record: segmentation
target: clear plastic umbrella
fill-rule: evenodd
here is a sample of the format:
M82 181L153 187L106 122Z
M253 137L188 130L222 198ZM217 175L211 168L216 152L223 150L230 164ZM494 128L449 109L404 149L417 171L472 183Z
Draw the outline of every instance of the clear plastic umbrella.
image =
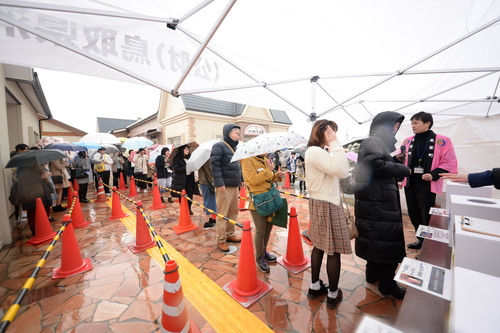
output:
M102 145L106 145L121 144L121 142L118 138L111 134L107 133L89 133L81 138L79 141L82 142L93 142Z
M136 149L148 147L154 144L154 142L146 138L142 137L132 137L134 138L127 139L122 145L123 148L132 149Z
M211 152L212 148L215 143L219 142L219 140L214 139L202 143L194 150L186 164L186 173L188 174L195 171L198 171L203 165L210 157Z

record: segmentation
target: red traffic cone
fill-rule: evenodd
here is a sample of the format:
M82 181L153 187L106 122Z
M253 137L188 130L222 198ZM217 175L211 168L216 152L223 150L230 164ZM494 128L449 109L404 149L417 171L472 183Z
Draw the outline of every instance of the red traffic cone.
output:
M272 286L257 278L256 265L252 240L250 221L246 220L244 221L240 252L240 257L238 267L237 278L224 286L223 289L232 297L245 308L247 308L256 302L273 288Z
M147 208L154 210L161 209L166 207L166 205L163 205L161 200L161 196L158 185L157 181L155 179L153 187L153 205Z
M247 205L247 199L246 186L245 188L244 186L240 188L239 198L240 196L238 207L239 210L242 211L248 210Z
M74 179L73 184L73 191L77 192L78 194L79 190L79 185L77 179Z
M178 266L175 260L170 260L165 264L165 269L163 301L164 303L161 322L161 332L175 332L198 333L200 331L193 321L190 322L187 308L185 305L181 282L179 278Z
M178 234L186 233L187 232L198 229L198 228L191 220L189 209L187 202L187 200L185 197L186 193L185 190L182 190L182 194L180 199L181 201L179 217L179 221L178 225L173 227L175 233Z
M127 189L127 186L126 188L124 177L122 172L120 172L119 182L119 186L118 190L123 191Z
M154 173L153 182L156 183L157 183L157 175L158 174Z
M102 183L102 179L100 178L99 178L98 182L98 186L97 199L96 198L95 202L106 202L107 200L106 193L105 195L104 187Z
M91 270L92 266L90 258L82 259L82 258L72 223L69 223L66 227L62 236L61 266L53 269L52 275L52 279L66 278ZM70 215L66 214L63 218L63 223L71 220Z
M26 245L34 245L50 241L56 236L56 232L53 231L48 218L47 213L43 204L41 198L36 198L36 209L35 232L35 236L26 242Z
M72 211L71 216L73 228L82 228L87 226L91 223L89 221L85 221L81 207L79 199L79 197L76 192L74 192L75 204Z
M143 206L141 201L137 201L136 218L136 240L134 244L129 244L128 246L130 250L134 253L138 253L155 246L155 242L151 235L147 225L142 214L141 209Z
M119 219L125 217L130 216L122 211L120 199L116 189L116 186L113 187L112 202L112 214L109 218L109 220Z
M289 189L291 188L290 183L290 173L288 172L286 172L285 181L283 187L285 189Z
M278 263L280 264L293 273L296 274L310 267L311 266L310 259L304 255L302 246L301 237L297 216L296 209L295 207L291 207L290 212L290 218L288 226L288 232L287 249L285 255L277 259Z
M71 188L71 184L69 188L68 186L67 201L67 207L65 208L70 208L73 202L73 196L74 198L73 190Z
M134 176L132 176L130 177L129 194L129 198L133 197L137 197L138 196L137 192L136 187Z

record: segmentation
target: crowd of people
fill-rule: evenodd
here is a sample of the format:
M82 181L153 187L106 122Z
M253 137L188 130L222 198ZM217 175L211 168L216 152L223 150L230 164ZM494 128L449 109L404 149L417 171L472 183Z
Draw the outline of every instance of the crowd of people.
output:
M270 215L263 216L255 207L253 197L266 192L276 183L283 181L287 169L292 186L299 182L299 192L309 194L309 225L308 236L313 246L311 253L311 281L307 295L311 300L326 295L327 308L335 309L343 298L339 283L341 268L341 255L352 253L349 229L342 200L339 179L347 177L350 171L345 151L337 139L338 124L330 120L317 120L313 126L307 147L286 156L280 151L251 157L231 162L240 139L240 126L227 123L223 128L223 139L213 145L209 159L195 172L188 172L186 167L193 148L188 144L179 145L171 152L168 147L163 147L152 165L146 150L142 148L135 152L108 154L103 147L90 157L85 150L77 153L72 160L69 156L40 166L13 169L13 176L18 183L21 196L34 198L22 192L35 192L42 199L46 212L66 210L62 206L63 190L69 186L72 167L89 170L88 177L78 178L80 202L87 203L88 186L98 177L109 186L112 173L114 184L133 175L137 181L137 187L148 193L148 183L154 171L162 188L162 201L174 202L172 197L178 197L183 189L190 199L195 195L202 195L205 207L222 215L214 219L208 209L204 215L204 229L216 228L217 247L224 253L230 253L230 243L242 242L233 225L228 219L236 221L238 217L239 190L243 187L248 188L251 199L248 206L255 228L254 244L257 267L264 272L270 272L269 263L276 262L276 256L267 249L273 226ZM488 185L500 186L500 168L469 175L457 174L458 168L457 160L451 138L432 132L433 120L429 113L419 112L410 118L414 135L403 140L400 151L396 152L396 135L405 118L397 112L388 111L377 114L371 123L369 135L360 146L355 171L355 223L359 234L355 241L354 250L357 256L366 260L366 282L371 283L379 282L380 293L403 299L406 291L394 281L396 269L406 255L399 188L404 188L409 217L415 229L429 223L429 208L435 204L436 196L442 193L443 179L470 183L472 187ZM21 204L23 210L27 210L29 227L35 236L34 201L24 200ZM319 278L325 253L328 285ZM415 243L407 244L408 248L420 249L424 240L418 239ZM21 154L30 148L21 143L14 154ZM191 203L188 199L189 212L192 216ZM109 194L107 185L104 190Z

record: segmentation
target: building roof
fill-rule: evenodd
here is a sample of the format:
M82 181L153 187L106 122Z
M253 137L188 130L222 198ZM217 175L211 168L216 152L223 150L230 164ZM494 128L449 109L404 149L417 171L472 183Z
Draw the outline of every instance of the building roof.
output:
M98 132L104 133L108 133L114 130L119 129L123 129L132 124L136 122L138 120L123 119L111 118L97 117L97 124Z
M182 95L182 99L186 108L190 110L217 114L231 116L237 116L241 115L244 109L245 105L237 103L222 101L194 95Z
M285 111L271 109L269 110L273 118L273 121L276 123L280 123L290 125L292 125L292 123L287 114Z
M241 115L245 107L244 104L222 101L195 95L182 95L181 97L187 110L204 112L217 114L235 117ZM285 111L277 110L270 110L274 122L279 123L292 125L292 124Z

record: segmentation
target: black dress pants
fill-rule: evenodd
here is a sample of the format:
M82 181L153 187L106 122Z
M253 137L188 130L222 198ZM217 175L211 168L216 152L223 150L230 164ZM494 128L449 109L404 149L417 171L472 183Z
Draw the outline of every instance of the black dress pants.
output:
M412 224L416 231L421 224L426 226L429 224L430 216L429 212L430 208L434 206L437 194L430 192L430 184L414 184L408 187L405 187L405 194L407 203L408 213Z

